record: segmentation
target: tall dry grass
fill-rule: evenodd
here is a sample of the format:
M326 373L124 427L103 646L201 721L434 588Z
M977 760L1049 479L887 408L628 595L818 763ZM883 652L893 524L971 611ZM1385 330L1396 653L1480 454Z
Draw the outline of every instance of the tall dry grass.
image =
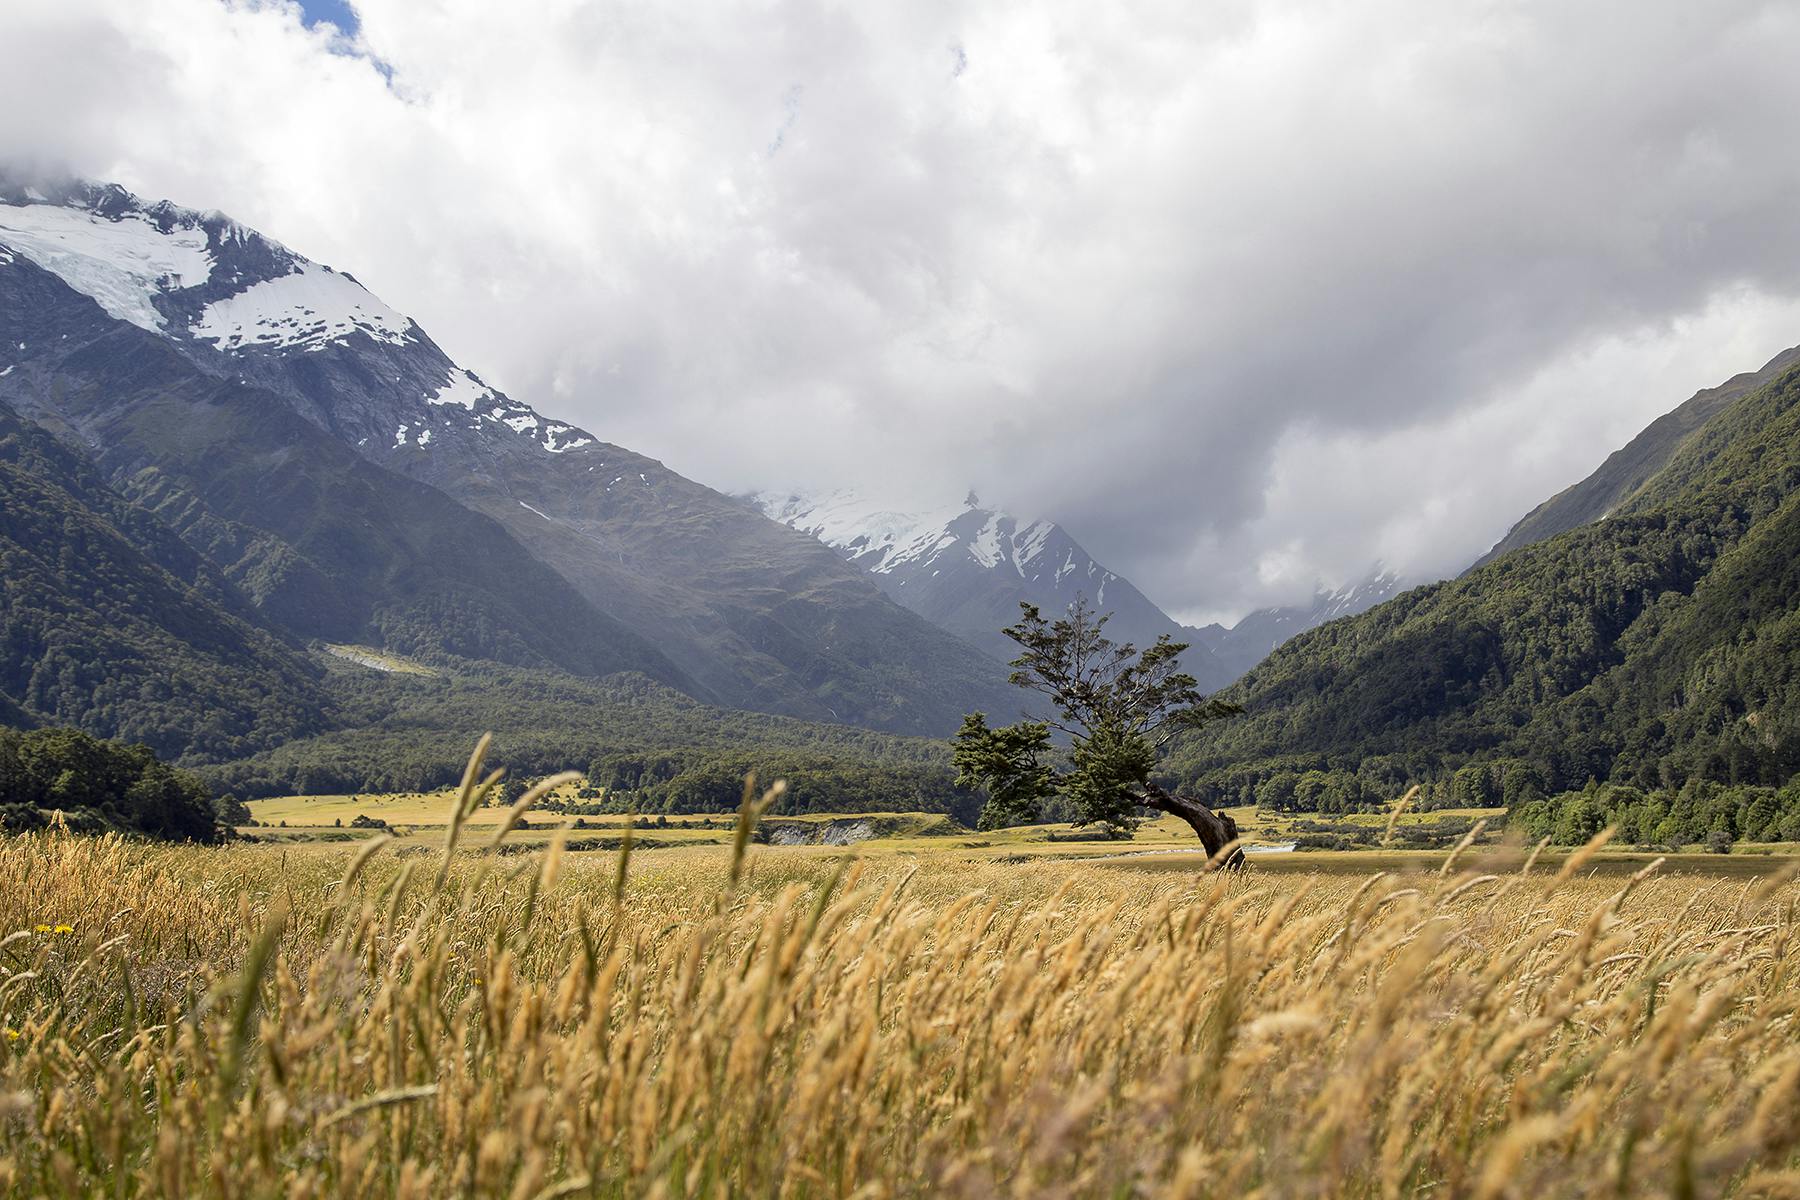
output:
M1793 884L1483 873L1460 862L1440 874L1373 878L1149 874L1067 863L990 865L941 856L852 860L748 846L600 856L360 853L151 847L114 841L35 836L0 843L0 965L0 1190L16 1195L329 1196L1350 1195L1800 1195L1800 1058Z

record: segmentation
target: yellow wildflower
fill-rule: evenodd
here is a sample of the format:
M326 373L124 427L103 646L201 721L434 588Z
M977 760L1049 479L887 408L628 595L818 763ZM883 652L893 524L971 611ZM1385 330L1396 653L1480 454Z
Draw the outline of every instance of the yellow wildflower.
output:
M63 923L55 926L54 933L61 935L74 934L74 927L69 924Z
M38 933L47 934L52 931L52 925L40 923L34 927L34 931Z
M16 1041L20 1039L22 1035L20 1031L9 1027L5 1030L5 1034L8 1041Z

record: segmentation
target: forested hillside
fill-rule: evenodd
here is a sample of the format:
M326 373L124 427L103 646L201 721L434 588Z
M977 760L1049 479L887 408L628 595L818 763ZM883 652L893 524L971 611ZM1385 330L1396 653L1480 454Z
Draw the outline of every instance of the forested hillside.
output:
M200 767L200 774L217 790L247 799L278 794L422 791L455 784L476 738L488 730L495 735L488 761L522 779L575 768L609 794L608 807L653 812L719 811L737 806L747 772L791 783L781 811L963 811L979 801L952 788L948 743L706 706L642 676L621 675L600 681L465 662L436 676L385 674L348 666L333 667L332 693L340 705L340 727L237 761Z
M1755 372L1744 372L1716 387L1701 390L1683 404L1654 421L1632 441L1608 457L1592 475L1552 497L1521 519L1507 535L1476 563L1477 567L1519 548L1591 522L1600 520L1629 500L1660 473L1686 442L1737 400L1773 382L1800 360L1800 347L1787 349Z
M1466 763L1492 763L1497 778L1527 781L1542 794L1582 788L1589 779L1667 788L1695 779L1780 786L1800 771L1800 371L1791 369L1719 412L1607 518L1520 548L1454 581L1411 591L1365 614L1328 625L1290 643L1226 694L1246 708L1243 716L1188 740L1169 765L1175 778L1217 799L1251 797L1260 782L1288 772L1343 772L1388 793L1410 781L1445 779Z
M0 405L0 637L0 724L64 724L150 746L166 758L190 754L221 758L247 753L324 728L328 704L319 670L296 648L261 626L205 562L145 511L116 494L84 458Z

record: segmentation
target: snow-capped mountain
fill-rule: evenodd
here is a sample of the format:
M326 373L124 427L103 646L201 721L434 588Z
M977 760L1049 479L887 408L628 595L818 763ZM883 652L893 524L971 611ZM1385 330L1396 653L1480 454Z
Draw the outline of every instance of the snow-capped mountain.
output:
M999 630L1017 620L1020 602L1030 602L1048 613L1061 613L1083 596L1098 610L1110 614L1108 635L1143 647L1163 634L1191 643L1186 631L1151 602L1132 583L1101 565L1060 525L1045 519L1027 520L983 504L972 492L962 503L914 511L898 510L870 501L849 489L814 495L762 491L747 499L770 517L820 539L869 573L887 594L929 620L1005 661L1018 650ZM1230 681L1207 647L1194 643L1183 663L1209 690Z
M215 366L208 351L228 357L238 373L294 391L296 378L325 374L352 353L369 366L370 354L394 374L363 380L357 405L342 404L341 379L329 404L311 396L307 416L341 432L347 422L367 425L356 430L359 446L381 441L390 449L426 445L451 422L483 434L511 433L554 453L593 443L594 439L499 393L448 360L415 323L370 294L353 276L313 262L218 212L200 212L163 201L148 205L117 186L74 183L54 190L0 188L0 243L94 300L110 316L166 338Z
M1337 589L1321 588L1310 605L1272 607L1253 611L1229 628L1216 624L1190 630L1190 635L1199 643L1207 646L1235 678L1254 667L1288 639L1334 620L1359 614L1399 594L1410 586L1401 576L1378 563L1361 580Z
M1146 644L1163 632L1177 637L1182 629L1132 585L1093 559L1060 525L1048 520L1028 520L983 504L973 492L960 503L914 510L896 509L870 500L847 488L820 494L761 492L747 498L769 517L819 539L868 572L888 594L920 614L1001 657L1011 658L1016 649L998 630L1017 619L1020 601L1032 602L1047 612L1062 612L1080 596L1113 617L1108 630L1115 638Z
M908 513L875 506L848 489L816 497L760 493L750 498L763 512L836 548L852 562L877 575L891 578L896 589L925 577L936 578L968 561L982 569L1048 590L1053 597L1084 595L1098 607L1107 608L1106 591L1112 585L1117 602L1119 577L1093 560L1061 527L1048 520L1023 521L1006 512L983 506L973 492L960 504Z
M1108 633L1143 646L1165 633L1192 646L1183 662L1208 690L1226 685L1255 665L1286 640L1326 622L1366 610L1404 589L1400 576L1379 566L1358 582L1338 589L1321 589L1310 605L1259 609L1229 628L1217 624L1196 628L1176 623L1128 580L1099 564L1060 525L1048 520L1027 520L982 504L972 492L962 503L915 510L898 509L872 501L849 488L817 494L763 491L746 498L771 518L814 536L872 575L885 592L917 613L1000 658L1011 659L1017 648L998 631L1017 618L1019 601L1032 602L1047 612L1063 612L1080 595L1111 616Z
M417 324L370 293L351 275L314 262L221 214L144 201L111 184L23 185L0 177L0 402L85 446L185 536L299 622L325 623L350 572L382 599L352 613L373 640L459 613L471 637L504 641L513 634L497 609L472 609L420 581L442 570L493 577L481 605L531 569L493 566L516 552L562 578L589 625L610 623L639 641L627 660L641 663L648 647L673 665L660 676L718 703L911 732L946 732L969 707L997 707L1010 693L992 661L886 599L866 576L821 545L663 466L511 398L447 357ZM511 586L507 612L549 600L553 586ZM403 511L433 510L431 533L402 524ZM383 606L397 587L411 595L403 622ZM315 529L300 518L333 503L344 511ZM428 494L396 486L390 475L428 486ZM341 462L344 448L377 474ZM459 512L436 511L445 496ZM273 502L278 482L292 493Z

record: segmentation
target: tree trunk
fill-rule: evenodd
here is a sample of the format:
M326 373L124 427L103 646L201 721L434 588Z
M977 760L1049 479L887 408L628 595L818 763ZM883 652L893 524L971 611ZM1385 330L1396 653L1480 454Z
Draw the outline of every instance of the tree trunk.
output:
M1146 787L1145 806L1180 817L1194 829L1210 858L1218 855L1221 849L1238 837L1238 828L1228 813L1216 812L1197 800L1171 794L1152 783ZM1243 865L1244 857L1241 847L1233 850L1219 865L1224 868L1237 868Z

